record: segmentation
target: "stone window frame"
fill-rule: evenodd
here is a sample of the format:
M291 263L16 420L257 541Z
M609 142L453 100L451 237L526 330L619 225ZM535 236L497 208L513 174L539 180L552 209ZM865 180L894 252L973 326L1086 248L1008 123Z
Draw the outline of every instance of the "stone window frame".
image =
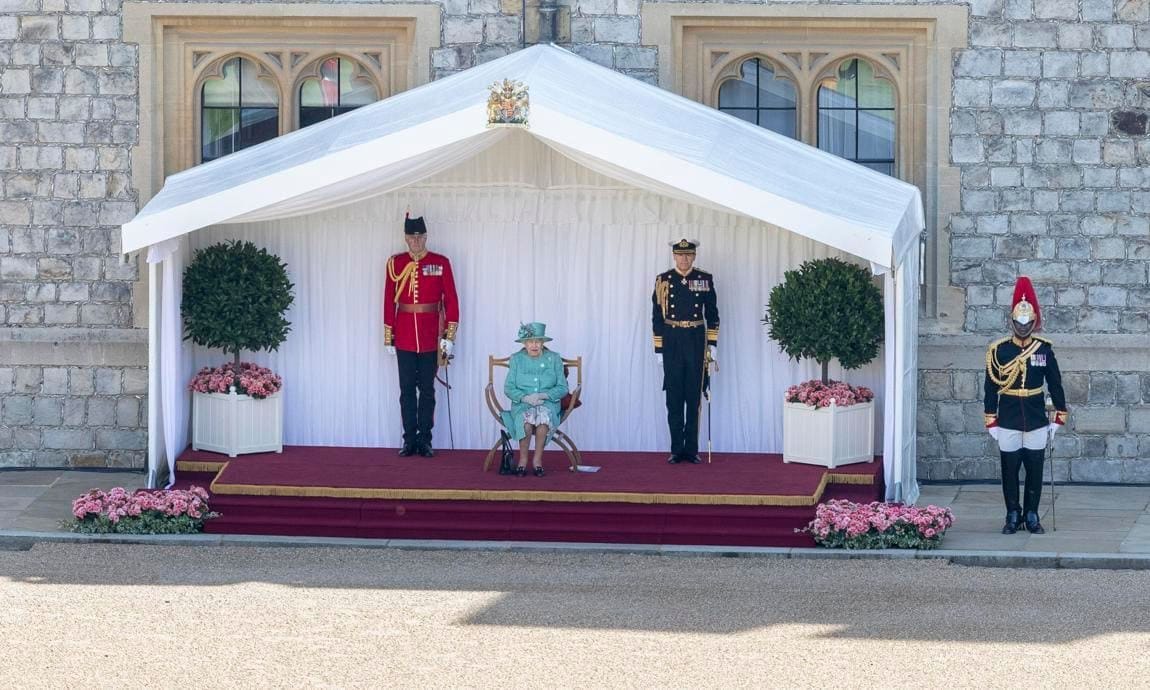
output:
M786 65L768 55L766 51L757 50L737 58L733 58L728 65L721 70L719 77L715 80L710 103L713 107L719 108L721 91L723 86L730 81L742 80L742 68L747 62L757 59L768 64L775 75L775 80L781 80L790 82L794 91L795 99L795 117L794 126L797 134L796 139L804 142L802 123L800 119L803 108L802 99L802 93L796 75L789 70ZM756 108L757 112L763 108ZM741 109L733 107L729 109Z
M952 109L953 63L956 52L968 48L968 7L951 5L877 6L793 4L775 5L645 2L641 10L644 44L658 48L659 85L680 95L716 107L719 83L747 57L767 57L796 76L796 72L810 75L794 82L799 89L805 79L808 91L799 95L799 129L814 136L817 113L817 74L821 74L847 57L861 57L883 68L896 80L898 134L895 175L921 188L926 215L921 331L958 332L963 328L964 292L950 285L949 218L960 211L960 171L950 163L950 113Z
M895 177L903 178L900 174L906 164L903 155L902 106L906 88L897 76L900 72L898 62L892 60L890 52L873 53L849 48L835 50L823 45L813 49L753 46L744 52L728 53L725 62L720 62L709 79L710 85L708 96L703 102L718 109L720 88L728 81L740 79L742 66L747 60L758 58L767 62L775 69L776 77L786 79L794 84L796 94L797 140L817 148L819 106L818 97L821 81L835 75L840 65L851 59L864 60L871 64L877 78L890 82L894 90L896 146L895 163Z
M336 57L354 62L358 72L373 82L380 100L389 97L396 80L391 72L394 59L388 51L370 47L366 44L334 46L328 41L292 41L290 48L280 40L273 41L256 52L249 45L239 46L231 39L207 43L190 42L184 46L185 53L190 53L190 65L185 61L186 78L191 84L191 118L183 117L176 122L175 137L168 139L169 147L165 160L174 161L173 167L183 169L202 162L202 123L203 87L207 80L221 77L224 64L234 58L249 60L256 65L260 78L274 85L278 98L278 137L299 128L299 92L304 80L318 77L320 65L328 58ZM187 141L191 141L190 151L181 150Z
M193 111L195 120L192 125L193 147L194 160L201 165L203 161L203 118L204 110L203 93L206 83L210 80L223 78L226 64L234 59L245 60L254 64L257 74L256 79L270 83L276 93L277 129L277 137L289 131L284 129L284 88L277 76L263 59L251 53L245 51L232 50L215 55L197 64L198 72L195 76L192 96L194 100Z
M356 66L354 78L366 78L376 87L377 100L381 100L392 95L390 74L368 54L360 58L348 50L335 50L328 53L316 56L309 62L301 63L305 66L298 71L294 81L290 84L288 93L293 100L291 106L293 110L290 121L294 130L299 128L301 101L301 90L305 81L309 79L322 79L321 69L323 63L330 59L351 60Z
M202 92L188 76L193 66L193 56L188 44L200 40L214 41L215 58L197 63L205 67L226 51L232 54L254 53L252 41L276 41L281 50L306 48L311 56L295 66L300 67L324 56L355 57L357 52L389 50L391 70L379 73L381 98L425 84L431 80L431 53L441 45L441 6L429 4L401 3L382 5L342 4L327 5L274 3L240 4L229 2L158 3L130 1L122 4L123 42L138 45L139 105L139 138L132 150L132 181L141 208L158 192L167 176L193 166L199 161L198 104ZM146 271L133 287L134 327L147 328L148 294ZM284 108L281 101L281 118L290 117L289 127L281 127L281 133L295 129L297 114ZM294 90L299 84L287 84Z

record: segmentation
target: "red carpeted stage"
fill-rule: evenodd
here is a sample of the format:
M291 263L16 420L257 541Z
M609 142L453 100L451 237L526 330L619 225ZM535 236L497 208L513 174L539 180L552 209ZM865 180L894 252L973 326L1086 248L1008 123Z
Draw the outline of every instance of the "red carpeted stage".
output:
M211 489L211 506L223 516L206 524L210 533L328 536L407 539L442 539L780 546L812 546L810 537L793 531L808 524L818 503L835 497L866 501L882 499L882 461L830 469L782 462L780 454L715 454L711 465L667 464L663 453L584 452L581 464L601 467L597 473L568 472L566 458L559 452L545 453L546 477L516 477L481 471L485 451L438 451L437 458L399 457L394 449L285 446L283 454L255 454L234 458L188 449L177 462L179 485L198 484Z

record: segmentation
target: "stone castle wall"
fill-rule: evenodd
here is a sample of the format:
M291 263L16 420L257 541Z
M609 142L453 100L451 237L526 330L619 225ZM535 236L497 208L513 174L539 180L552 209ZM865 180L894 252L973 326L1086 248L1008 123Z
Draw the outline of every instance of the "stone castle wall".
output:
M1147 481L1150 433L1150 138L1145 137L1150 106L1150 0L974 0L970 5L969 46L953 56L953 98L950 104L951 160L961 171L961 209L939 233L949 238L949 281L961 295L962 311L924 320L918 424L920 476L927 479L988 478L997 474L997 462L981 420L981 361L986 341L1002 332L1014 277L1022 272L1035 279L1048 332L1064 364L1072 424L1055 440L1056 469L1064 480ZM0 353L0 466L144 466L146 441L146 334L142 331L140 261L119 254L118 226L133 216L138 200L131 175L138 134L139 56L137 46L123 42L121 0L0 0ZM578 0L558 5L555 37L580 55L654 84L661 55L644 42L640 0ZM439 46L430 54L432 79L505 55L520 46L521 3L511 0L444 0ZM537 35L536 0L530 0L528 35Z

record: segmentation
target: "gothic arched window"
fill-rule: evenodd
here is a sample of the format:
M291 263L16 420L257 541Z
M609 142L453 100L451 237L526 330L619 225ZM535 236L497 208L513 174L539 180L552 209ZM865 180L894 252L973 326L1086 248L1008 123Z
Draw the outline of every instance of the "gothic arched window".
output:
M223 63L218 76L209 77L203 82L201 104L201 158L204 163L276 137L279 133L279 95L274 82L259 77L257 62L241 57L234 57Z
M874 68L867 60L853 58L841 62L834 75L821 80L818 90L818 110L817 143L819 148L888 175L895 175L896 119L896 96L893 83L876 75Z
M787 78L778 76L773 65L765 59L755 57L745 61L740 68L740 78L727 80L720 87L718 97L718 109L747 121L792 138L798 138L797 123L796 91L794 83Z
M379 91L372 79L365 75L356 62L347 58L331 57L323 60L318 69L318 76L307 78L301 83L299 93L299 127L305 127L379 100Z

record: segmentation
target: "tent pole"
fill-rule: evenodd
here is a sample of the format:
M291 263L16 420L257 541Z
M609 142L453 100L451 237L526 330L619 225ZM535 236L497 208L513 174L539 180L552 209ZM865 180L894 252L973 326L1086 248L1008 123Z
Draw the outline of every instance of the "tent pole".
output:
M897 383L899 366L900 366L896 301L897 284L894 265L883 275L884 287L885 338L884 345L884 392L883 453L885 500L896 501L900 499L897 483L899 475L901 444L899 426L897 422L901 407L898 398L902 389Z
M158 487L158 470L160 458L159 427L159 344L158 331L159 273L157 264L148 262L148 299L148 416L147 429L148 447L147 470L147 487L153 489Z

